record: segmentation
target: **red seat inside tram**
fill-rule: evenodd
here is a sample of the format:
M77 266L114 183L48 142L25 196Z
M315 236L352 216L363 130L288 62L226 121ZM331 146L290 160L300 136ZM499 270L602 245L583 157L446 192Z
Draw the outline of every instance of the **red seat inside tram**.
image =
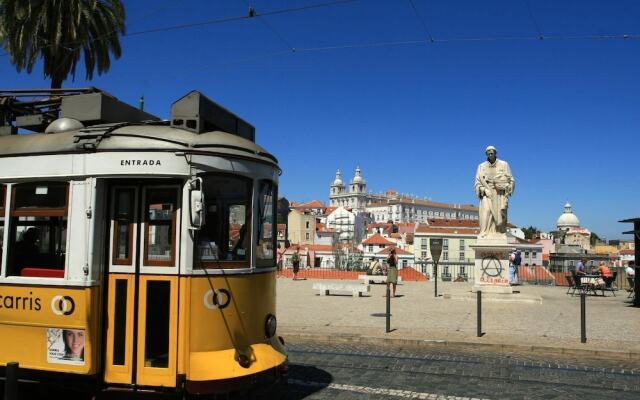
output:
M64 278L64 270L62 269L45 268L33 267L24 267L21 271L21 276L26 277L37 277L58 278Z

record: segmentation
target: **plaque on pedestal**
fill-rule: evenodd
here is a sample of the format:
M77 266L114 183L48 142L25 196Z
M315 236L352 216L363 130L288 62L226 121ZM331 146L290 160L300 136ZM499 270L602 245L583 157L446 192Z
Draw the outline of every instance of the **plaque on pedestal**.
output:
M500 235L499 237L487 238L479 238L475 245L471 245L475 253L475 281L472 290L474 293L480 290L486 293L502 293L509 294L513 293L512 288L509 282L509 256L514 249L512 244L508 244L505 236Z

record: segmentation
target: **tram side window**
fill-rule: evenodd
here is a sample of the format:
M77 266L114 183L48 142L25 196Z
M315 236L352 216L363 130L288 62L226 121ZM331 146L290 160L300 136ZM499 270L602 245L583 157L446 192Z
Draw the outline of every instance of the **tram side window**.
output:
M260 182L258 198L258 209L259 213L258 228L258 240L256 249L257 267L271 267L275 266L275 247L277 222L275 217L276 215L276 208L277 189L274 182L264 180Z
M252 186L250 180L245 178L226 175L212 175L202 177L206 204L206 213L205 224L198 233L195 267L217 268L238 267L247 266L250 258L250 231Z
M5 214L6 194L6 188L4 185L0 185L0 267L1 269L3 260L4 230L4 218Z
M65 182L40 182L36 183L17 184L13 188L13 205L11 213L11 226L9 236L7 276L64 277L64 268L66 256L66 244L69 184Z
M175 262L176 232L177 190L173 188L166 188L162 189L151 189L147 191L146 208L145 259L145 265L156 266L173 266Z

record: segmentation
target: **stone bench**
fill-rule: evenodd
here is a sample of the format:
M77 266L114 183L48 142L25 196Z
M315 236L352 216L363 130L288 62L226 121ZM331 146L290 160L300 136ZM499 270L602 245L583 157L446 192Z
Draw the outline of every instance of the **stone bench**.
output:
M387 276L385 275L359 275L357 278L363 280L364 285L368 285L371 283L386 283L387 281ZM398 282L402 282L402 277L398 276Z
M360 297L364 293L369 293L370 289L369 285L352 284L342 283L313 283L313 290L319 290L321 296L329 295L329 292L351 292L354 297Z

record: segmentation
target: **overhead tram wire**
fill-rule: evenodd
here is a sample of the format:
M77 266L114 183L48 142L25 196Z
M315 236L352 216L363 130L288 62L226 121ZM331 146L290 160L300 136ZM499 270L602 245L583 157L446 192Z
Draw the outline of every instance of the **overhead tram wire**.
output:
M539 41L539 37L535 36L516 36L510 37L450 38L429 40L421 39L399 41L352 44L327 46L295 48L295 51L285 50L261 54L251 57L246 57L220 63L192 68L186 70L196 72L229 65L257 61L263 59L301 53L308 53L339 50L345 50L386 47L396 47L420 44L451 43L460 42L480 42L521 41ZM545 40L640 40L640 34L624 34L622 35L583 35L561 36L545 36Z
M199 22L152 29L130 33L122 36L124 37L135 36L152 33L176 30L185 29L207 25L211 25L231 22L255 18L291 13L300 12L320 8L333 6L356 2L360 0L338 0L334 1L305 6L288 8L260 13L256 13L255 15L247 15L217 19Z
M420 21L425 32L431 43L435 43L435 39L428 28L427 24L426 23L425 18L422 17L418 11L413 0L409 0L409 2L414 12Z
M524 0L525 3L528 10L528 12L533 24L538 35L539 40L544 40L545 38L535 17L532 11L531 6L529 0Z
M336 6L356 2L360 0L336 0L327 2L288 8L260 13L252 15L246 15L209 20L200 22L177 25L174 26L162 27L128 33L121 36L123 38L137 36L154 33L193 28L201 26L220 24L234 22L254 18L300 12L321 8ZM102 35L89 41L90 43L103 39L112 33ZM1 53L0 57L5 57L9 55L8 53ZM283 40L282 36L274 32ZM45 48L51 46L44 46Z
M259 18L259 21L277 37L280 41L284 43L286 47L290 49L291 52L295 52L295 49L288 40L285 39L283 35L282 35L264 18ZM254 17L258 15L254 7L249 4L247 0L240 0L249 8L249 17Z

